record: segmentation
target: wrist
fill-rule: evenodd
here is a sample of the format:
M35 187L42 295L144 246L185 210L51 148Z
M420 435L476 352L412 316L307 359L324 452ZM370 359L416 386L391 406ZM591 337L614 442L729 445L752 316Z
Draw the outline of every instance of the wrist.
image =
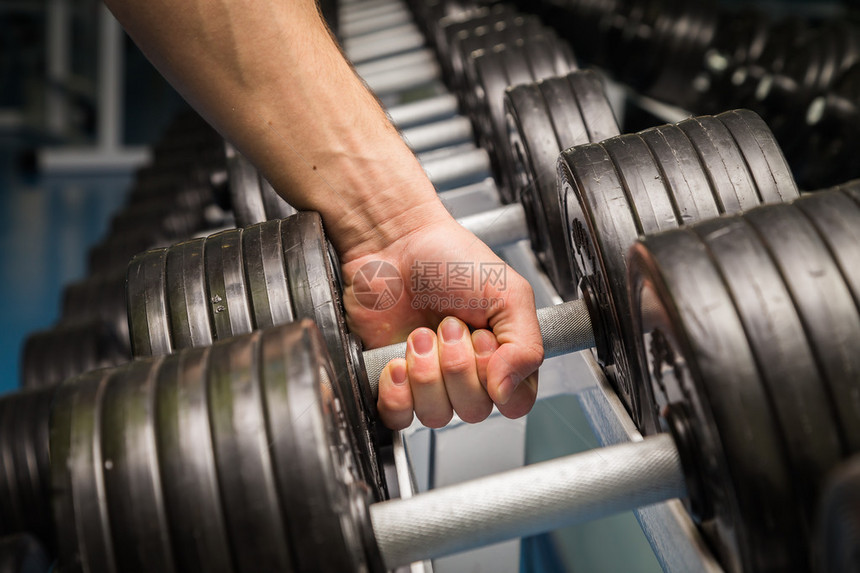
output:
M327 179L328 192L319 194L319 199L312 207L321 213L328 235L344 262L357 259L371 253L378 253L425 228L451 218L439 199L435 189L410 151L406 149L406 157L397 157L395 150L388 154L382 153L373 158L342 157L334 171L337 175Z

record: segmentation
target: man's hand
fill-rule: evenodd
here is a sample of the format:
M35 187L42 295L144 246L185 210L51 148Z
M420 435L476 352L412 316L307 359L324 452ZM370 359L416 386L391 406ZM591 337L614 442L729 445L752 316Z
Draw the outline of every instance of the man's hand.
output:
M444 212L383 249L343 263L344 299L350 329L361 337L369 348L407 340L406 358L392 360L383 371L379 384L378 410L385 425L393 429L407 428L415 414L426 427L437 428L447 424L455 411L464 422L482 422L491 412L494 402L504 416L515 418L525 415L533 406L537 390L537 370L544 357L535 310L534 297L530 285L503 262L485 245ZM368 283L381 264L401 280L376 278ZM373 295L382 295L387 287L391 297L382 298Z

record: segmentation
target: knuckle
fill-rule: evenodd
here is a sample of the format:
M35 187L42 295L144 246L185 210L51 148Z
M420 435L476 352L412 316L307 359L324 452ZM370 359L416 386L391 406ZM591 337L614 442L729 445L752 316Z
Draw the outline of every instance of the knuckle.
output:
M402 393L389 393L380 393L378 404L379 410L384 412L401 414L408 411L411 412L412 406L411 396L407 396Z
M438 369L429 369L417 368L410 371L408 375L410 385L420 387L425 386L429 386L440 383L442 382Z
M459 376L468 374L472 372L476 371L476 365L474 360L467 356L462 356L458 355L453 357L443 357L440 364L443 375L448 375Z

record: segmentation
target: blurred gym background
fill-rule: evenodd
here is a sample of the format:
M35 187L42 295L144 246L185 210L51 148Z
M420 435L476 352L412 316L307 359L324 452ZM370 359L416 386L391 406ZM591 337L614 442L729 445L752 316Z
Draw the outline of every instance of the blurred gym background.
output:
M50 326L58 316L62 284L84 277L87 250L105 231L110 214L122 204L134 168L147 159L147 145L163 131L170 118L187 105L148 62L98 0L4 0L0 2L0 246L0 325L0 392L18 387L20 348L28 332Z

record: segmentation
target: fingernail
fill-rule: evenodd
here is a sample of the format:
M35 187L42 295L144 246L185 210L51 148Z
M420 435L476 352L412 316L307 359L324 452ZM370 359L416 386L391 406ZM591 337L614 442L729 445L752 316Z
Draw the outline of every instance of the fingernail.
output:
M463 338L464 333L464 329L461 322L454 318L448 317L443 320L441 327L441 333L443 342L447 343L458 342Z
M517 382L515 381L513 376L508 376L499 385L497 394L500 406L506 404L510 399L517 387Z
M414 352L420 355L428 355L433 349L433 342L432 335L428 330L421 329L412 334L412 345Z
M397 361L390 368L390 372L392 381L394 385L401 386L406 383L406 366L403 362Z
M494 336L485 330L479 330L474 333L473 340L473 344L475 351L478 356L485 356L492 353L496 348Z

